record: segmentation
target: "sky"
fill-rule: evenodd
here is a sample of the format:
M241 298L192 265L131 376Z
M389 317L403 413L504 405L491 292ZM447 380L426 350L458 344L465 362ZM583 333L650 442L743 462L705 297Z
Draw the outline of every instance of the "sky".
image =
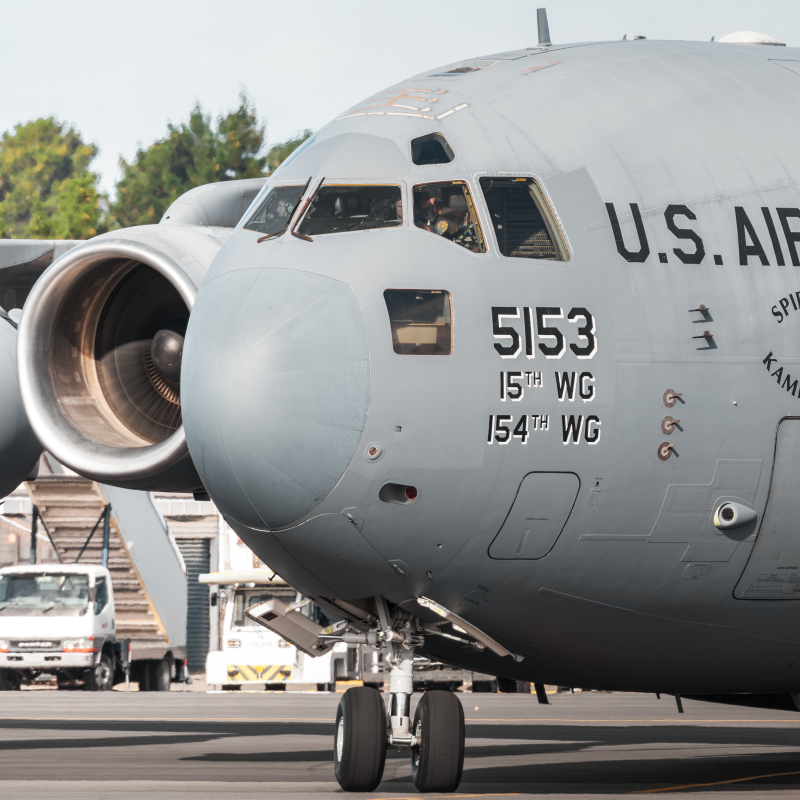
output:
M130 161L138 148L165 136L167 123L185 121L196 102L215 117L237 107L240 92L246 91L266 125L268 142L277 143L308 127L315 130L358 101L409 76L446 63L537 43L536 6L546 5L552 42L559 43L628 38L707 40L744 29L765 33L793 46L800 46L800 3L795 0L541 0L461 0L445 3L434 0L337 0L293 0L279 3L272 0L190 0L92 2L88 0L0 0L0 75L0 132L37 117L53 116L72 125L101 150L92 168L101 175L103 190L113 195L120 155Z

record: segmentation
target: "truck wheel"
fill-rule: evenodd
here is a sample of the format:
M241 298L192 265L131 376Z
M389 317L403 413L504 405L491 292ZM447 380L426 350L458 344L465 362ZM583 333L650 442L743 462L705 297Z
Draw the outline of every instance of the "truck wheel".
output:
M415 712L413 728L417 743L412 749L412 775L415 785L420 792L454 792L461 782L463 770L465 737L465 725L463 708L456 694L440 690L434 690L423 695Z
M110 659L106 654L102 654L97 664L85 672L84 677L84 689L88 691L106 691L111 689L113 680L113 667Z
M349 688L341 698L337 711L334 747L334 763L336 780L345 791L360 792L372 792L380 784L384 771L387 742L387 719L385 705L378 691L364 686Z
M0 670L0 691L15 691L20 689L21 683L19 676L12 670Z
M147 679L148 686L146 690L160 692L169 692L171 679L170 674L170 665L168 659L164 658L157 661L152 661L147 664Z

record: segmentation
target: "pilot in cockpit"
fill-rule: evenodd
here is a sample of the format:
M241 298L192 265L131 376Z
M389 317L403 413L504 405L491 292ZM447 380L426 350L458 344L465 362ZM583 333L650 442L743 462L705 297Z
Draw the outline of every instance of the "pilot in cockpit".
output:
M414 189L414 211L415 225L447 239L474 252L481 252L480 243L476 234L462 184L437 184L424 189Z

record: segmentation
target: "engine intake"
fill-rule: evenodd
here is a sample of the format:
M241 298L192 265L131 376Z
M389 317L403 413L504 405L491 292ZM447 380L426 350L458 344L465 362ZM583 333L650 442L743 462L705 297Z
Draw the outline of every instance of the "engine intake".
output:
M186 326L200 281L230 230L185 225L159 225L128 229L99 237L66 253L47 269L31 291L19 326L18 345L20 388L30 424L44 447L66 466L92 479L132 488L190 490L203 487L189 456L182 422L180 388L180 363Z

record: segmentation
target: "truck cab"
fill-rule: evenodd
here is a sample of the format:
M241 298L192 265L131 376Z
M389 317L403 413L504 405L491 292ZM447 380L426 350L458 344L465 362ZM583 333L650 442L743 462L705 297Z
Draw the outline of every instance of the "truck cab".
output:
M0 690L13 690L47 676L55 676L60 688L81 682L86 690L94 691L110 689L114 678L115 608L110 574L106 568L94 565L68 565L47 564L0 568Z

